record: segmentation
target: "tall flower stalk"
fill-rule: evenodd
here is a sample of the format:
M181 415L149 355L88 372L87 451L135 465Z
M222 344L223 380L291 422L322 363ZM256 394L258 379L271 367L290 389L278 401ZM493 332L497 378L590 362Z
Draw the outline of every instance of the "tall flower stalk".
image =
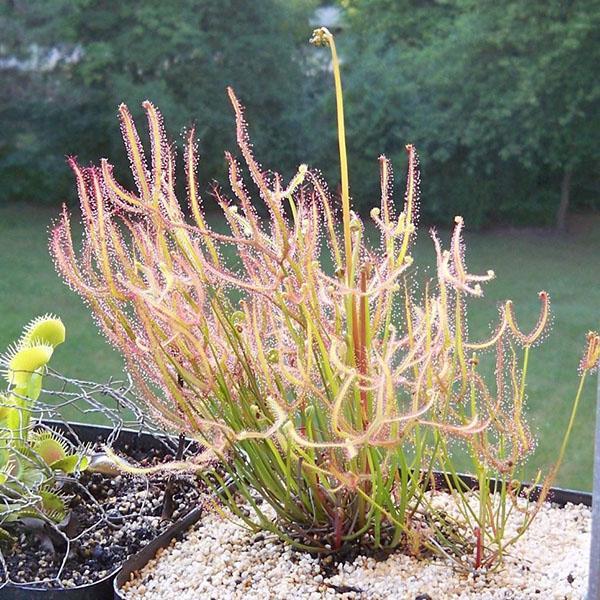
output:
M390 549L402 546L416 553L431 549L451 555L468 554L476 568L498 563L508 541L502 532L512 507L521 511L526 525L538 506L530 497L520 501L514 480L534 444L525 420L525 380L530 348L540 339L549 316L548 294L540 292L540 321L529 334L519 330L510 301L501 306L499 324L489 340L477 343L467 337L466 298L482 296L482 285L495 274L471 275L464 262L463 221L458 216L448 250L433 231L437 276L420 286L410 272L419 201L418 157L413 146L407 145L408 164L403 208L397 216L392 198L392 165L380 156L381 202L370 214L380 236L379 249L366 244L365 221L351 210L340 71L333 36L325 29L318 29L312 40L331 49L336 95L340 162L342 235L338 231L338 206L318 172L302 164L287 184L277 172L264 169L254 157L241 104L231 89L227 90L235 115L240 161L227 152L230 194L215 188L215 196L228 231L212 228L199 199L196 174L197 156L193 129L186 135L185 163L188 211L182 209L175 190L175 154L164 133L161 115L150 102L144 102L152 150L147 158L127 106L119 107L119 118L137 190L128 191L116 181L106 159L98 167L82 167L72 158L84 223L83 250L76 255L66 208L52 233L51 251L64 278L88 303L106 337L121 351L150 413L168 427L199 440L207 450L191 465L251 529L268 529L298 547L327 553L351 544ZM481 504L476 511L459 475L452 449L458 444L466 448L481 489ZM434 470L443 469L456 501L456 516L436 508ZM492 357L497 377L489 384L481 374L480 363ZM500 479L499 496L487 493L492 476ZM259 212L251 195L257 194L265 208ZM227 479L235 482L235 490L223 486Z

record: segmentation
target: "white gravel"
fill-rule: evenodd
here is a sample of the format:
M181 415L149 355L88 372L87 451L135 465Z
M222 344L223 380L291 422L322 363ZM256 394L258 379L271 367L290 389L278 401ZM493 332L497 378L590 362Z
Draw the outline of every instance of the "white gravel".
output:
M259 600L273 599L290 600L315 600L332 598L436 600L445 599L514 600L537 599L568 600L584 598L587 580L591 517L589 507L569 505L561 509L545 504L527 532L512 548L501 571L477 576L459 574L445 559L419 560L397 553L380 562L361 556L352 562L338 565L337 574L327 577L322 570L319 559L295 551L269 536L253 534L215 513L209 513L191 530L183 541L175 541L152 560L122 590L127 600L197 600L201 598L220 600L230 599Z

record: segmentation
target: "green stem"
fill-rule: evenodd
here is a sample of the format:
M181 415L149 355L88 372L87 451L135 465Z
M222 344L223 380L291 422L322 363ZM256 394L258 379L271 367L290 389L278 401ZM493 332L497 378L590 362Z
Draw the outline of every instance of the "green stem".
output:
M333 35L324 27L314 31L311 42L320 45L327 45L331 50L336 99L338 136L340 167L343 221L346 262L346 282L350 286L353 278L352 267L352 251L350 221L350 207L349 184L345 130L343 95L339 61Z
M557 472L562 462L571 433L578 408L587 373L585 370L581 376L577 392L572 408L569 421L562 443L555 468Z

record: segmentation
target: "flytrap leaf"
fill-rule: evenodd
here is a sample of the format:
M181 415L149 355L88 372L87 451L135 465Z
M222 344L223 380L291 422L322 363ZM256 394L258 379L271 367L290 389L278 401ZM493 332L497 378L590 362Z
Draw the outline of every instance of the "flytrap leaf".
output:
M65 341L66 331L64 324L59 318L53 315L48 314L36 318L26 325L21 338L17 344L21 347L27 347L42 344L55 348Z

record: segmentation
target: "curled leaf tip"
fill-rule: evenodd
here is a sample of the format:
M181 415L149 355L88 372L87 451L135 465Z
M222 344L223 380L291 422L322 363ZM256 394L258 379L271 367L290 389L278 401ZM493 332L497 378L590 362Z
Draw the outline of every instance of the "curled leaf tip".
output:
M580 371L586 371L596 369L600 362L600 333L593 331L588 331L587 338L586 348L580 364Z

